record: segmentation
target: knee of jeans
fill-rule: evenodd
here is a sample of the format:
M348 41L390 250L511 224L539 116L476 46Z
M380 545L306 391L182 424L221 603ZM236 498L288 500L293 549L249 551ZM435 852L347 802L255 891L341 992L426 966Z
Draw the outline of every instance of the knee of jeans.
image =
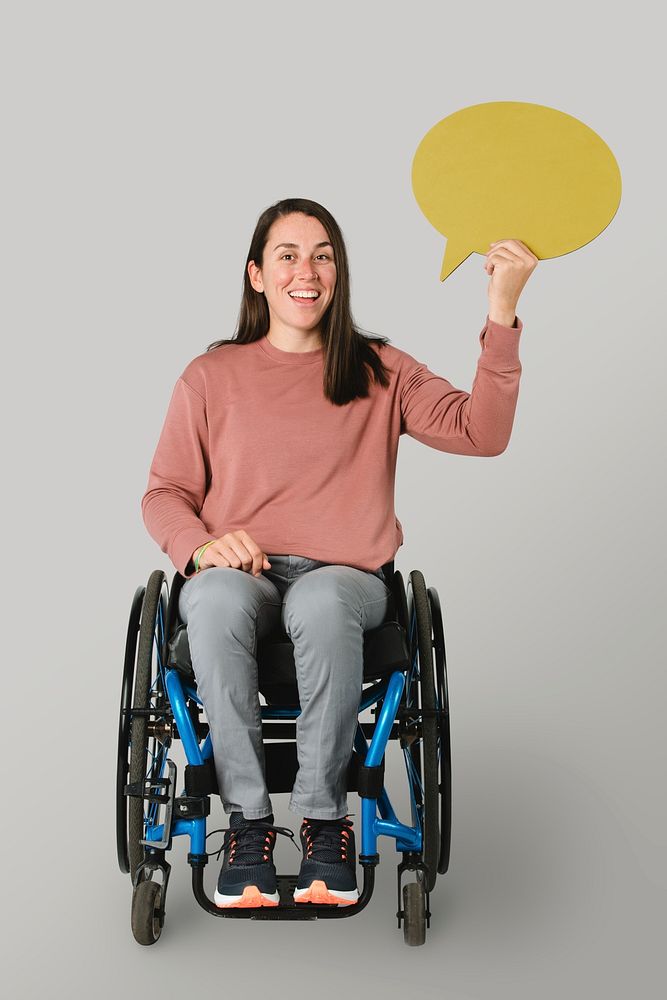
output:
M339 579L333 574L320 574L312 572L302 576L293 583L287 592L283 606L284 625L289 633L303 624L325 629L327 622L335 623L337 617L336 610L346 618L354 612L344 599Z
M184 599L187 603L186 609L190 618L196 614L215 615L225 621L247 618L257 604L257 595L252 586L252 580L239 570L223 567L211 567L204 571L201 576L193 579L193 583Z

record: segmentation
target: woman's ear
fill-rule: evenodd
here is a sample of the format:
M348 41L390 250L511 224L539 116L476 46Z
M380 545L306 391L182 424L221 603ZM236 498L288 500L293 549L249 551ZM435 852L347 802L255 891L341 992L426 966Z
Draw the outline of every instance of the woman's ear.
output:
M260 293L264 291L260 268L256 265L254 261L248 261L248 272L250 281L253 289Z

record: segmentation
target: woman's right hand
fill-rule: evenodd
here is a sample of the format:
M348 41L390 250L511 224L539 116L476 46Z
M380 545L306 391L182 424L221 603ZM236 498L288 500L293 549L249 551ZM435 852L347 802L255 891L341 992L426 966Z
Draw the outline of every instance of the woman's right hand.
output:
M215 566L229 567L249 572L254 576L261 575L262 570L272 568L267 556L243 529L226 533L226 534L207 545L199 563L200 570ZM192 555L193 564L196 555L203 546L199 546Z

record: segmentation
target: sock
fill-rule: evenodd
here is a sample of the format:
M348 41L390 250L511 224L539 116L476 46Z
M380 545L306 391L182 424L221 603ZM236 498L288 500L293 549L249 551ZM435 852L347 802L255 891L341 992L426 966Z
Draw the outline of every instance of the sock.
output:
M230 814L229 826L233 828L243 823L254 822L251 820L247 820L244 816L243 812L235 811ZM274 823L274 814L272 813L258 821Z
M347 814L334 820L325 820L325 821L314 819L315 818L304 817L304 821L309 822L339 822L346 818Z

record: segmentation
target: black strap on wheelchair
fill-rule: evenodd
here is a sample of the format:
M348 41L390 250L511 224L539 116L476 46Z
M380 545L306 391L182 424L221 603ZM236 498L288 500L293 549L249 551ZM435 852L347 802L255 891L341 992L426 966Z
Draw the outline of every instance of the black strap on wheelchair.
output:
M369 767L363 764L359 765L357 780L358 785L357 789L360 797L365 798L377 799L382 792L384 785L384 756L379 765Z
M203 765L186 765L184 783L187 796L200 796L218 793L218 783L214 765L213 758L209 758Z

